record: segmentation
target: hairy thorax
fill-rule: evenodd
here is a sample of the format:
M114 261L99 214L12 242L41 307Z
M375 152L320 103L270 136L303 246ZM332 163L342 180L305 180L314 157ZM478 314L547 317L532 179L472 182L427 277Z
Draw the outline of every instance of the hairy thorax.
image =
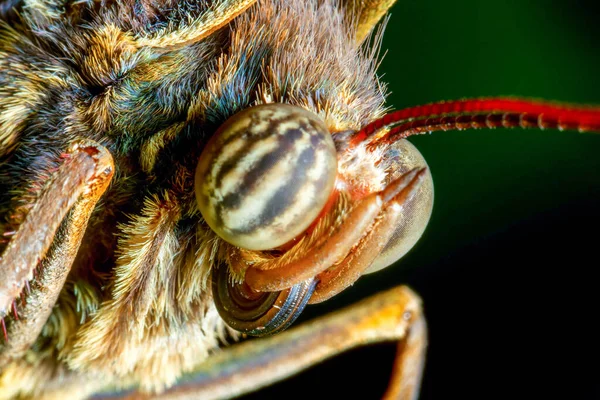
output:
M331 133L353 130L384 114L384 90L375 73L377 49L356 45L353 19L342 13L335 0L317 1L264 0L216 32L197 41L189 39L202 27L202 15L212 6L176 6L169 11L152 9L143 22L120 11L119 1L103 8L90 4L67 7L68 19L63 14L34 16L39 28L33 33L24 24L0 25L0 94L14 100L0 104L0 152L4 187L41 185L45 174L56 165L57 150L77 137L88 137L109 148L115 159L115 179L93 213L73 268L52 314L37 342L21 360L15 361L0 373L0 383L40 390L32 381L48 379L73 370L121 386L140 384L145 390L160 390L174 383L184 372L192 370L223 343L237 336L227 329L214 308L208 284L212 265L226 257L230 248L209 229L197 209L194 197L194 170L207 139L229 116L252 105L283 102L303 107L321 117ZM350 158L339 161L342 174L368 176L365 192L380 190L386 178L386 164L364 168ZM0 198L2 208L9 211L25 201L24 193L9 193ZM172 20L186 11L196 22L174 33Z

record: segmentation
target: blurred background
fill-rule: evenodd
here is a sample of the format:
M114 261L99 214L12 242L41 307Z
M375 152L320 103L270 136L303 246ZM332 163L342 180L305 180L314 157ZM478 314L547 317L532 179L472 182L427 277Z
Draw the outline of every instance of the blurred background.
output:
M303 321L345 306L384 289L406 283L422 295L429 326L429 347L421 399L466 398L542 398L599 399L600 395L599 361L598 294L596 275L600 245L600 135L569 132L500 129L492 131L441 132L409 139L421 150L432 172L436 191L433 217L425 234L415 248L397 264L377 274L363 277L354 287L326 303L306 309ZM600 5L597 0L562 1L542 0L487 1L400 0L393 9L382 47L387 51L380 70L390 89L389 104L396 109L445 99L502 95L514 95L571 102L600 104ZM380 398L385 389L395 350L394 345L379 345L344 354L283 383L250 396L255 399L282 396L317 398Z

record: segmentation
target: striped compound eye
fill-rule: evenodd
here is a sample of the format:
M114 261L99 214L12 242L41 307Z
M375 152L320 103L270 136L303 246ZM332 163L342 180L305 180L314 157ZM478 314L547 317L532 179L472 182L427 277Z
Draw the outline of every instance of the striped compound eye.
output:
M216 234L228 242L241 248L252 250L267 250L283 245L306 230L317 217L325 205L333 189L337 171L337 159L333 141L323 121L316 115L299 107L285 104L267 104L246 109L233 116L222 125L208 143L200 158L195 177L195 188L198 205L203 217Z

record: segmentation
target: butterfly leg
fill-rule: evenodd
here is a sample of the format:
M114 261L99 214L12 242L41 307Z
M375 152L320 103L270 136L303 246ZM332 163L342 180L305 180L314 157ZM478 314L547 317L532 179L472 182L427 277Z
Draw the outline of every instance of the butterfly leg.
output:
M256 339L237 345L211 357L199 368L191 379L159 395L146 395L138 393L126 395L122 399L156 399L165 400L185 398L219 399L233 397L253 391L297 373L321 361L354 347L382 341L400 341L392 378L385 399L416 399L418 395L426 345L426 324L422 313L419 296L406 287L398 287L374 296L344 310L318 319L272 337Z
M3 236L10 238L0 259L0 331L0 365L5 365L8 361L22 356L38 336L50 314L72 265L86 228L88 220L98 200L108 186L114 170L112 155L103 147L88 140L75 143L61 155L56 168L33 186L33 199L23 200L20 208L10 216L19 221L18 226L14 231L5 231ZM22 300L17 303L17 299L23 295Z

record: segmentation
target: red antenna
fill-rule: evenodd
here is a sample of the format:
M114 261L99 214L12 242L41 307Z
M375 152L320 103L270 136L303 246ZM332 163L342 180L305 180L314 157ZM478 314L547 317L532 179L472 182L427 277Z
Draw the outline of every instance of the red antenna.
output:
M600 132L600 106L584 106L515 98L482 98L451 101L446 101L408 108L389 113L381 118L370 123L354 134L350 141L349 149L354 147L370 137L383 128L392 128L385 134L375 139L375 143L387 143L416 134L445 130L480 129L484 128L511 127L569 130L588 131Z

